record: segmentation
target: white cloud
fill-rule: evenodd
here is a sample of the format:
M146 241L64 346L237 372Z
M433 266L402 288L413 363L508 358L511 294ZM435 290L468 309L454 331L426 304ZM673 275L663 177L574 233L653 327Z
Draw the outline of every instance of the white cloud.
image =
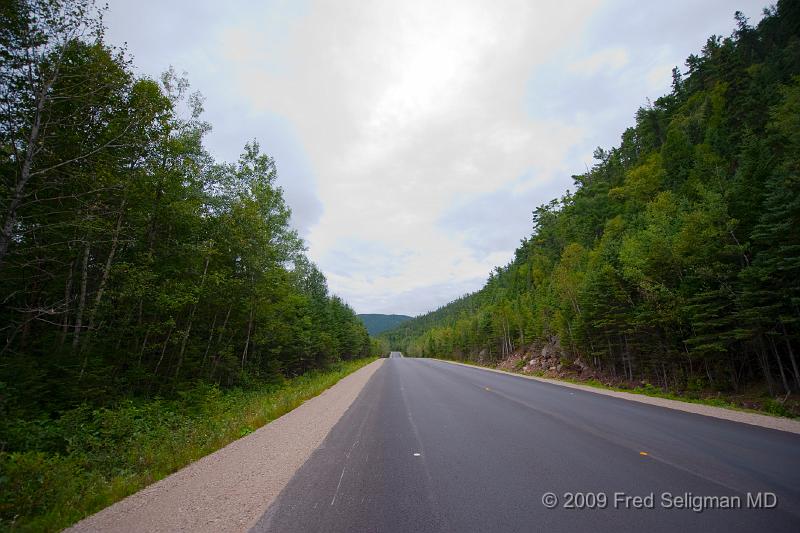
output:
M661 64L653 67L646 72L645 79L649 88L653 91L660 91L658 90L666 91L672 78L672 69L677 65L669 64Z
M629 62L629 53L625 48L619 47L611 47L596 52L569 65L569 70L574 73L586 76L592 76L604 71L608 73L613 73L625 67Z
M259 54L268 57L271 49L251 34L244 54L239 36L221 42L238 75L237 85L253 106L283 114L295 126L317 172L318 193L325 211L309 235L310 253L330 278L330 285L361 311L421 312L428 307L421 303L399 310L392 302L392 296L434 285L457 287L468 280L484 279L494 265L508 261L514 246L484 252L474 250L466 236L440 224L441 216L461 199L491 192L526 175L543 184L566 171L563 162L567 151L583 129L556 121L533 121L524 113L525 83L534 67L549 57L590 14L595 2L574 3L566 7L525 3L458 2L393 2L315 3L288 42L287 71L273 72L260 68ZM375 277L368 256L375 241L403 257L402 268ZM361 242L349 256L353 258L349 272L341 275L342 248ZM225 35L241 35L240 31L230 30Z
M296 225L308 240L311 255L328 277L330 287L361 312L420 313L480 287L493 267L508 262L519 240L529 234L531 210L573 186L569 175L583 171L594 146L613 146L646 97L659 97L669 86L669 69L700 48L708 34L730 32L733 12L726 0L642 4L636 0L561 2L450 0L307 1L272 0L260 3L230 0L223 10L217 1L110 0L109 37L117 42L128 41L141 69L154 76L171 64L188 72L193 85L206 95L207 118L215 127L208 144L216 156L234 160L245 141L258 137L265 151L275 157ZM741 0L742 8L755 22L763 0Z

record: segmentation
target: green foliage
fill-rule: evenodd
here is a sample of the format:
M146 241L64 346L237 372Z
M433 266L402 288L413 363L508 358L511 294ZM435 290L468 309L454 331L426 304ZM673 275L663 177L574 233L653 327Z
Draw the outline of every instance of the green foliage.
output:
M44 420L82 403L100 407L128 397L175 396L198 381L223 387L253 386L370 353L369 335L348 305L328 292L324 275L304 256L304 245L290 225L290 211L277 184L277 166L255 141L246 144L237 164L216 163L202 146L210 126L201 120L202 97L189 93L189 83L170 69L158 81L136 78L124 52L104 44L101 17L91 0L25 0L4 5L0 69L3 73L4 112L0 112L0 335L0 412L5 419ZM0 431L0 443L10 439Z
M266 385L252 391L238 388L223 390L214 385L198 383L174 399L128 400L113 408L95 408L85 405L66 411L57 419L34 424L19 420L12 423L18 427L10 432L19 435L13 452L0 452L0 530L12 526L21 531L56 531L124 497L236 439L246 436L266 423L286 413L374 359L370 358L338 363L325 371L312 371L278 385Z
M237 163L215 162L202 143L211 126L202 120L202 96L190 93L188 81L169 70L158 80L137 77L125 52L103 42L102 11L90 0L18 0L0 5L0 267L0 448L3 466L0 512L5 523L19 516L48 515L42 524L63 524L259 426L275 412L291 408L299 395L280 395L242 424L224 413L243 409L286 381L306 390L297 376L369 355L375 349L362 323L346 303L329 293L324 275L305 257L304 244L290 225L290 210L277 183L277 165L254 141L247 143Z
M377 335L398 325L403 322L412 318L405 315L368 314L359 314L358 316L366 327L370 335Z
M737 390L751 383L765 383L773 396L800 389L797 355L800 332L800 77L800 11L796 2L780 1L754 29L737 14L737 28L729 38L710 37L701 54L688 57L686 75L674 70L672 92L636 112L636 124L623 133L619 148L595 150L596 164L583 175L573 176L576 190L533 210L533 235L522 240L511 263L492 272L484 288L382 334L392 347L412 355L491 363L511 353L558 342L567 362L579 357L585 364L631 382L646 381L650 388L700 394L700 389Z
M777 400L770 398L765 401L763 408L768 413L778 416L788 417L792 417L793 413L781 402Z
M369 355L373 357L383 357L388 355L390 351L390 347L388 341L382 338L376 338L372 337L370 340L370 350Z

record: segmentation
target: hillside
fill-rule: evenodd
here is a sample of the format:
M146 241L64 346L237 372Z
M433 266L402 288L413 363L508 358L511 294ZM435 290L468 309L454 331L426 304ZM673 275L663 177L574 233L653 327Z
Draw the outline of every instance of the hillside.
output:
M633 381L646 381L668 389L733 391L756 385L773 397L800 388L800 372L795 354L800 346L800 64L800 3L781 1L753 28L739 12L730 38L710 37L700 53L687 58L685 72L675 68L671 92L635 112L635 124L623 133L619 147L595 150L596 163L586 173L574 176L574 190L533 210L533 234L523 239L510 264L495 269L482 289L383 334L392 347L416 356L447 357L491 363L548 345L558 347L561 361L577 361L593 370Z
M370 335L376 335L392 328L393 328L406 321L413 318L409 316L392 314L390 315L382 314L357 314L366 327Z

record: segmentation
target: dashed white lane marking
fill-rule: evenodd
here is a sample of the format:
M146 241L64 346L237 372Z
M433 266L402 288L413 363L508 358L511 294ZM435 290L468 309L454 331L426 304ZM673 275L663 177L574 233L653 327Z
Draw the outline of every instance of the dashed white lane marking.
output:
M416 452L412 454L415 455L413 456L417 457L421 455L421 454Z

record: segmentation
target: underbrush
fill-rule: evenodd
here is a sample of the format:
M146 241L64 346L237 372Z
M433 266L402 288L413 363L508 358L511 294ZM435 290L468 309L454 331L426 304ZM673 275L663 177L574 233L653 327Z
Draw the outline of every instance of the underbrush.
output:
M596 377L584 377L573 372L555 374L539 370L531 372L523 372L525 359L522 358L509 367L495 362L484 362L442 357L437 358L475 366L496 369L588 386L608 390L612 390L693 403L789 418L800 418L800 398L795 397L777 398L770 396L766 390L756 387L737 394L729 391L715 391L699 381L689 383L685 390L677 391L669 391L644 381L634 385L624 382L614 383L608 379L600 380Z
M9 420L0 422L4 449L17 451L0 451L0 530L27 531L54 531L59 530L107 506L276 419L375 359L362 359L334 364L326 371L314 371L281 383L250 390L236 389L222 391L215 386L200 383L175 399L129 400L113 408L94 409L84 406L66 412L56 420Z
M621 386L610 386L595 379L586 380L566 378L557 378L566 381L605 389L644 395L691 403L694 403L730 409L750 411L777 416L791 418L798 418L797 412L798 406L796 401L787 402L771 397L764 391L749 391L740 394L716 392L705 390L688 389L679 393L668 391L646 382L633 388Z

